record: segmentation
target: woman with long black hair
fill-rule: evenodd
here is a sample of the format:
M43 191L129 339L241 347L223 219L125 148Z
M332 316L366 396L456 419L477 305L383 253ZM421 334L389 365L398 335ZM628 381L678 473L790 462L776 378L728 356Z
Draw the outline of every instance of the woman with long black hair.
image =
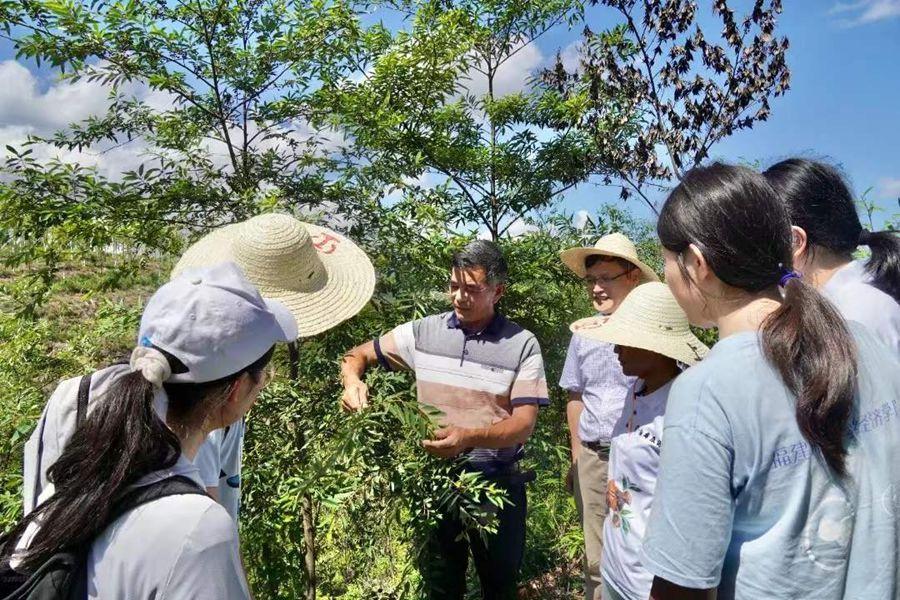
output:
M691 170L668 197L659 217L658 232L664 251L666 282L694 325L718 328L720 339L704 360L678 377L669 394L656 496L642 552L642 562L655 576L650 598L667 600L677 598L856 599L897 598L900 548L900 462L895 458L900 448L900 362L865 327L844 320L834 307L793 269L791 221L783 202L761 174L746 168L717 164Z
M834 304L845 318L864 324L900 356L900 235L891 231L871 232L862 227L850 189L837 169L827 164L800 158L792 158L775 164L764 172L766 178L786 204L794 229L794 253L795 267ZM872 254L865 262L854 260L853 254L859 246L867 246Z
M267 382L267 368L275 343L297 339L295 317L280 303L263 299L233 263L223 263L214 267L189 270L160 288L149 300L142 315L138 344L131 356L130 368L105 383L103 392L92 404L90 415L78 426L47 473L50 485L41 492L35 509L14 527L2 549L2 558L19 571L33 572L59 551L87 546L86 589L88 598L190 598L195 599L250 598L240 559L236 526L224 508L204 493L194 456L208 433L242 418ZM196 492L157 498L120 515L121 500L138 490L178 477L196 484Z

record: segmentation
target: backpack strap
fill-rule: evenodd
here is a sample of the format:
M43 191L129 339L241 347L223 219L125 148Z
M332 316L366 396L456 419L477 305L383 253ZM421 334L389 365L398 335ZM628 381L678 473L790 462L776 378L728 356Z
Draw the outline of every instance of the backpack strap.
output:
M182 475L175 475L152 484L132 489L122 496L115 504L106 522L109 525L132 510L142 505L161 498L177 495L203 495L209 497L205 490L190 478Z
M0 566L0 596L5 600L22 600L36 598L50 598L64 600L82 600L87 598L87 558L93 540L89 540L85 543L56 553L34 572L29 574L13 571L7 561ZM148 485L130 490L116 502L104 526L99 529L98 534L107 526L128 512L144 504L160 498L176 495L195 494L207 495L205 491L194 481L184 476L177 475ZM3 535L2 542L9 543L8 533Z
M47 410L46 407L38 427L37 454L35 465L35 478L33 487L32 506L28 508L33 511L37 504L38 498L42 491L41 481L42 473L42 462L44 446L44 434L47 417ZM76 403L76 428L82 424L86 418L88 399L92 374L87 374L80 379L78 393Z
M86 418L89 394L92 374L89 374L82 377L79 386L76 408L76 429L83 424Z
M41 485L43 448L44 444L43 438L47 417L48 407L46 407L42 416L38 429L37 452L35 463L35 474L31 502L31 506L27 508L28 512L33 511L37 505L42 489Z

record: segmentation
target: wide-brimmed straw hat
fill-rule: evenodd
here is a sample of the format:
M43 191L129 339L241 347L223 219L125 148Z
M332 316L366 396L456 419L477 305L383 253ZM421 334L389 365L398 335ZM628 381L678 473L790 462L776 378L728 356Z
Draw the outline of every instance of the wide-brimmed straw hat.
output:
M629 238L620 233L611 233L599 238L593 247L580 247L567 249L561 252L560 256L564 264L580 278L586 277L585 260L588 256L596 255L612 257L623 259L636 266L642 272L642 282L659 281L658 277L652 269L638 258L635 246Z
M631 291L616 311L610 317L591 317L574 322L570 327L573 333L592 339L630 347L645 349L674 359L688 365L693 365L707 355L708 349L690 330L688 319L667 286L659 282L650 282L638 286Z
M300 336L307 337L323 332L354 316L367 304L374 290L375 272L369 257L349 239L329 229L300 221L289 215L273 213L256 216L246 221L220 228L210 233L188 248L173 270L173 277L186 268L230 261L236 262L263 297L278 300L288 308L296 319Z

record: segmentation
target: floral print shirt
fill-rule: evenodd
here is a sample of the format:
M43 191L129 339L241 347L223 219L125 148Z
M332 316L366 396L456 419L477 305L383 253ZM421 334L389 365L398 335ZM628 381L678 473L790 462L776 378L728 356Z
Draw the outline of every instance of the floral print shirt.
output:
M639 557L647 522L649 518L656 486L661 450L665 401L670 386L666 385L658 391L664 394L661 402L657 397L652 399L656 414L643 415L645 419L634 423L634 431L625 431L612 438L609 465L609 479L607 489L608 515L604 524L603 543L602 574L609 584L625 598L644 600L649 597L653 575L643 567ZM628 400L634 399L632 390ZM631 405L626 401L626 410ZM642 386L640 381L634 385Z

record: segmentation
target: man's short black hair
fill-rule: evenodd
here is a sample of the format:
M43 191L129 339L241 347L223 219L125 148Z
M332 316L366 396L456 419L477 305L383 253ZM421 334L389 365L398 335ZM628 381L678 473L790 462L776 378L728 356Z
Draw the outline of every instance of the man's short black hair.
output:
M501 284L506 282L508 273L507 263L498 245L492 241L484 240L474 240L454 254L452 260L452 267L465 269L481 267L485 270L488 282L495 284Z

